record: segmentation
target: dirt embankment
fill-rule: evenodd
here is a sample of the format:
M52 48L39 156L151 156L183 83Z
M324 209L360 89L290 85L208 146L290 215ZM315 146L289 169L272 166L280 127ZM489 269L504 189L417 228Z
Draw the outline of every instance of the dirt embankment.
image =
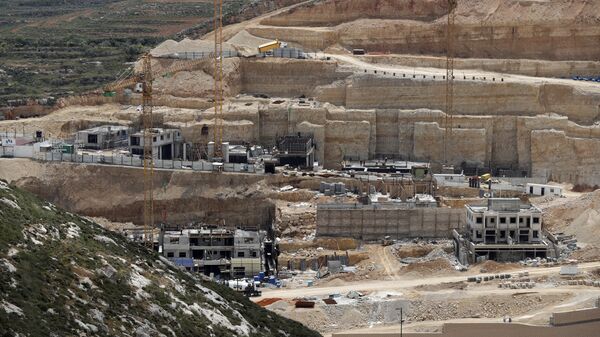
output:
M111 221L141 223L143 216L143 170L135 168L83 165L78 164L42 163L25 160L2 160L0 167L0 178L8 180L31 192L70 211L89 216L105 217ZM156 221L161 221L165 214L169 223L186 223L194 221L216 222L224 220L227 225L238 226L263 226L269 224L275 212L274 203L265 197L262 191L269 189L268 184L262 181L263 177L256 175L219 174L179 171L156 170L154 175L155 197L154 213Z

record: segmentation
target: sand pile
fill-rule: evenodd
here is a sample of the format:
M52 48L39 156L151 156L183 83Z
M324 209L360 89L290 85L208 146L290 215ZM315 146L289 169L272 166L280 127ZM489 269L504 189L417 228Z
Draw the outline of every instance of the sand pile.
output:
M424 262L418 262L412 263L406 266L401 269L401 273L404 275L413 276L429 276L442 274L446 275L451 272L455 270L453 266L447 258L443 258L436 259Z
M479 268L480 272L485 273L495 273L513 270L519 268L519 265L510 263L499 263L495 261L489 260L488 260L474 266Z
M258 37L251 34L245 30L242 30L226 42L235 48L241 53L245 56L249 56L258 54L258 46L266 43L271 41L271 40Z
M151 51L151 54L156 57L164 56L177 53L190 52L194 52L198 53L202 52L206 53L210 53L214 51L214 41L210 40L193 40L186 38L178 42L173 40L166 40ZM223 51L235 51L235 48L228 43L226 41L223 45Z
M559 205L549 207L545 209L544 226L554 232L563 232L574 235L581 242L600 246L600 190L584 194L577 198L568 201Z

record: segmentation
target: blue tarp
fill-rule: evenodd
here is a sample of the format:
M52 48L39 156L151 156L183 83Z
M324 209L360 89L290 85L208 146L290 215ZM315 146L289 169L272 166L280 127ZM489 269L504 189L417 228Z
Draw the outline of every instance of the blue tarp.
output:
M191 258L171 258L171 260L175 265L190 268L194 267L193 266L193 259Z

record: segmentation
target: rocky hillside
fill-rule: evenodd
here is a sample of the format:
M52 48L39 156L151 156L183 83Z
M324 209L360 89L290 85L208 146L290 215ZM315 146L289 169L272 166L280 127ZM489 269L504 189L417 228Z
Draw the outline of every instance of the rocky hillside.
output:
M128 242L125 238L105 230L93 222L64 211L0 180L0 336L26 335L35 336L99 335L110 336L320 336L314 332L297 323L263 310L245 298L228 289L177 269L165 259L149 252L140 245Z

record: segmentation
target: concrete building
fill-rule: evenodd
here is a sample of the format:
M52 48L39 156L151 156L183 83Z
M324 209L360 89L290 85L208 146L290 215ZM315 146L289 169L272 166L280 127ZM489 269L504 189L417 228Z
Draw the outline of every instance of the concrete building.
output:
M313 169L315 157L315 147L312 136L298 134L298 135L281 137L277 142L277 147L278 151L277 156L280 165L288 165L293 167Z
M264 250L263 244L266 234L265 232L235 230L234 237L234 255L231 260L232 271L235 278L246 277L251 277L264 270L263 263L263 254Z
M463 173L459 174L445 173L441 173L443 174L433 174L433 176L438 186L444 186L448 185L457 186L466 184L468 182L464 174Z
M126 126L117 126L106 125L79 131L76 134L76 138L75 143L83 148L94 149L105 149L119 147L128 145L128 136L131 130Z
M251 277L264 270L264 248L263 243L266 235L264 231L257 231L232 230L221 228L201 228L199 229L188 229L176 231L163 231L161 235L159 252L179 265L206 275L212 275L225 278L244 277Z
M525 193L529 195L536 196L544 196L548 195L553 196L562 196L563 191L561 186L543 184L527 183L525 189Z
M155 159L164 160L170 160L184 156L185 147L183 146L181 132L176 129L166 129L156 128L152 130L152 139L153 155ZM144 151L144 136L143 131L141 131L130 135L129 140L129 147L132 154L142 156Z
M548 245L544 240L542 233L542 211L536 206L529 204L524 204L517 198L490 198L485 206L466 205L466 212L467 227L463 235L453 232L456 247L457 256L462 263L473 263L483 259L487 259L499 261L518 261L526 258L547 257Z

